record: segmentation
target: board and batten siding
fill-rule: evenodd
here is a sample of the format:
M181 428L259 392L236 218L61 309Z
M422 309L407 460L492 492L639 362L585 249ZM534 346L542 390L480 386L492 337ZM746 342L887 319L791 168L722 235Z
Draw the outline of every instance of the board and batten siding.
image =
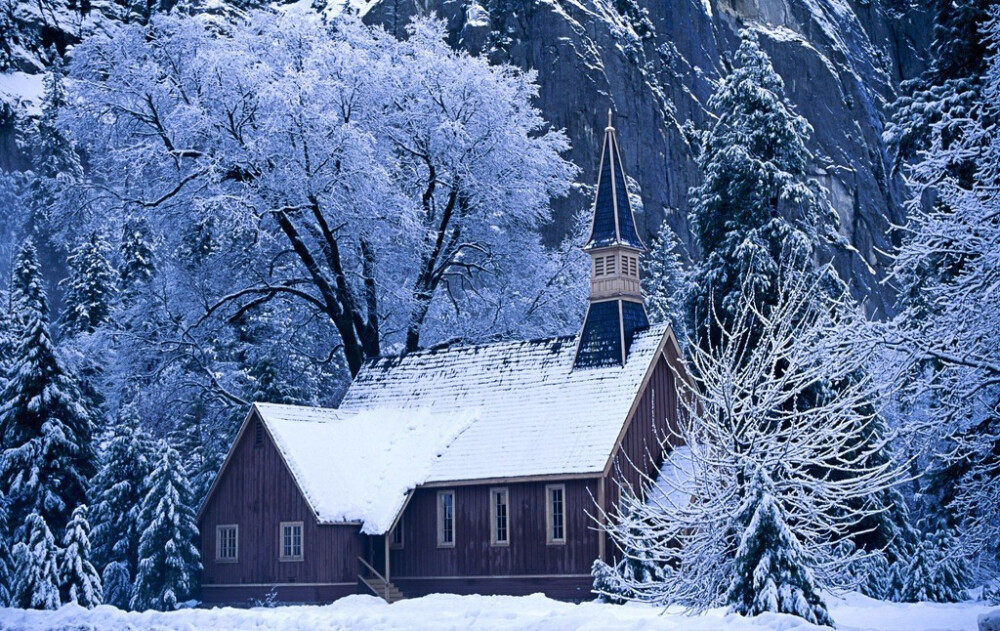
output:
M544 481L446 487L417 488L403 515L403 548L390 550L391 579L408 596L439 592L494 594L522 594L542 591L553 597L568 599L590 599L590 567L599 552L596 524L587 513L594 515L597 479L586 480ZM546 486L553 483L565 485L565 543L549 544L546 537ZM508 489L508 545L491 545L490 489L499 487ZM455 546L439 548L437 526L437 493L446 490L455 492Z
M283 602L329 602L339 597L358 592L358 559L363 549L359 525L319 525L267 432L263 430L261 443L256 444L255 424L259 421L254 415L239 439L200 516L201 546L203 565L202 597L205 602L243 604L254 599L263 599L275 586L278 599ZM303 557L301 561L279 561L279 530L281 522L299 522L303 524ZM238 557L236 562L216 562L216 526L234 524L239 526Z
M679 416L677 378L671 365L678 366L680 361L672 345L667 343L664 351L667 356L658 359L626 430L605 481L605 508L610 512L617 510L620 496L620 483L638 493L644 491L644 476L655 477L664 459L663 442L673 445L678 444L677 432ZM606 544L606 562L615 557L613 544L608 540Z

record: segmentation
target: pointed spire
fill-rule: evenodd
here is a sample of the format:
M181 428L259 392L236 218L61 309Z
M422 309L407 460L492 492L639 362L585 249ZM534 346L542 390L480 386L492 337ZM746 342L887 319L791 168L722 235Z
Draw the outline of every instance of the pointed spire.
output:
M613 123L613 112L609 107L608 116L608 126L605 131L595 199L591 232L585 249L622 245L644 250L644 245L638 235L628 195L626 179Z
M638 236L625 185L626 178L613 125L613 113L609 108L608 125L605 131L591 234L584 248L590 256L592 264L590 303L578 344L574 369L626 365L630 348L636 332L648 327L639 275L640 257L645 248Z

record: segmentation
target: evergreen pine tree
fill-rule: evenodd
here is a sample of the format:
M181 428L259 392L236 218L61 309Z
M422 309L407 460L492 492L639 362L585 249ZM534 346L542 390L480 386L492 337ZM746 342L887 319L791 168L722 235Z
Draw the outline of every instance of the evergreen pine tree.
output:
M57 569L58 553L54 538L43 517L36 513L30 513L24 525L25 538L15 545L13 552L15 567L13 580L11 586L12 595L11 602L13 606L26 609L57 609L60 605L59 580Z
M224 442L217 439L219 433L215 431L204 422L204 407L198 404L182 416L175 429L168 434L168 441L181 455L181 464L186 474L190 489L189 501L191 506L199 506L209 489L222 462L224 455L218 447Z
M0 489L0 607L6 607L11 603L12 593L10 589L13 580L14 570L12 551L10 545L10 526L8 517L7 502L5 495Z
M869 554L863 561L852 568L856 573L855 578L859 579L858 590L865 595L878 600L899 600L894 598L893 573L884 553L880 550Z
M647 595L656 591L637 587L664 582L667 578L662 562L656 560L658 542L649 534L652 529L628 504L621 506L619 518L622 525L627 524L627 542L621 546L622 558L612 567L599 560L593 563L594 591L599 593L603 602L621 603L631 600L649 600Z
M965 587L972 581L962 555L958 554L954 539L946 525L942 525L939 529L934 529L930 532L925 532L924 537L917 546L907 569L900 599L905 602L957 602L966 599Z
M623 604L626 600L620 596L625 589L621 584L619 577L615 569L600 559L595 559L592 565L591 574L593 578L593 586L592 590L596 595L599 602L615 604Z
M673 328L676 336L683 341L689 332L688 311L691 289L688 280L689 274L683 265L679 251L679 241L675 232L665 220L652 242L650 250L643 260L643 285L649 319L653 322L669 322Z
M195 592L201 567L200 555L196 543L198 535L194 512L190 506L191 490L179 455L174 448L163 442L160 447L162 455L150 479L140 513L139 522L142 531L139 551L140 559L135 592L131 605L135 609L173 610L182 602L192 597Z
M53 48L51 52L52 62L43 80L42 113L29 135L30 141L25 148L32 158L32 176L26 226L27 234L32 235L48 269L53 269L65 260L65 254L52 221L54 211L60 208L70 208L79 205L77 197L82 189L79 185L83 178L82 164L74 142L63 132L58 119L68 99L64 84L66 71L61 55Z
M0 289L0 393L5 388L7 381L7 376L10 369L12 360L15 355L18 325L11 301L11 293Z
M155 466L156 455L151 437L142 428L134 404L127 404L121 411L101 459L101 468L91 483L94 503L92 517L93 524L92 537L95 565L102 569L105 602L121 609L128 609L133 595L133 579L138 574L140 534L139 515L145 494L145 486Z
M126 221L123 230L120 248L121 265L118 271L122 293L127 293L135 291L137 287L149 280L155 272L153 246L148 225L141 216L133 216Z
M97 233L93 233L75 249L68 259L69 275L63 282L66 288L64 298L64 309L62 321L65 333L69 335L92 332L109 318L115 291L115 270L109 261L110 247L104 237Z
M948 138L946 145L961 136L960 121L975 113L975 104L981 97L982 81L988 57L988 43L982 27L990 20L989 11L995 0L932 0L930 4L935 12L934 38L931 48L932 56L929 68L917 79L904 82L901 87L903 93L892 106L894 114L886 129L885 137L889 144L896 147L899 159L911 159L931 145L932 129L943 121L949 121L942 131ZM967 174L974 164L967 162L963 164L955 163L954 175Z
M64 601L75 603L87 608L92 608L102 603L103 593L101 581L97 571L91 562L90 526L87 520L87 505L80 505L74 509L63 539L63 547L59 554L59 566L58 570L60 586Z
M21 321L21 329L8 381L0 397L0 437L4 451L0 455L0 486L8 495L12 523L20 526L33 511L53 527L60 531L68 521L72 507L85 502L88 480L95 470L92 443L92 421L75 380L67 371L58 357L50 336L47 304L34 246L29 239L21 248L16 258L13 284L14 302Z
M693 285L703 289L693 294L693 326L701 343L713 345L719 335L715 317L725 327L749 293L765 314L773 300L783 262L791 263L784 269L801 268L804 261L810 261L813 247L826 227L837 222L832 209L822 206L820 189L806 174L811 155L805 144L813 130L784 97L784 84L759 46L754 32L742 31L742 43L734 56L732 73L722 81L708 103L717 118L711 129L702 135L698 164L704 178L702 185L693 190L691 220L694 235L703 257L693 276Z
M250 401L284 404L302 404L308 400L307 394L288 379L283 379L278 365L271 357L263 356L250 366L248 374L251 386Z
M745 524L736 555L732 581L724 598L734 613L751 616L767 612L787 613L798 616L814 624L834 626L825 605L815 589L812 575L805 562L804 554L798 541L787 525L781 508L773 494L773 487L766 473L758 467L753 476L748 495L741 507L736 523Z
M630 528L632 536L629 545L624 547L623 557L614 570L628 584L645 584L663 582L666 578L662 565L653 558L658 542L651 538L649 534L651 529L641 521L641 517L633 513L626 505L622 510L622 518L631 524Z

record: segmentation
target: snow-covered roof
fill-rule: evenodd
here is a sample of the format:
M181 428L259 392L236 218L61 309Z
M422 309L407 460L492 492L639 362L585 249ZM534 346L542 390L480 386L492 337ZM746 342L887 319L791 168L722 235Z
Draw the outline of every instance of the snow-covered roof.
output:
M668 509L685 507L691 503L693 491L693 484L695 473L695 461L689 446L679 446L673 448L663 463L652 486L649 490L646 501L648 505Z
M391 527L409 492L427 478L439 456L456 437L469 427L476 415L476 411L454 408L446 412L426 410L368 409L346 413L333 409L257 403L255 407L309 505L322 523L361 522L363 532L380 535Z
M433 463L425 483L551 475L602 474L667 329L667 325L656 325L637 333L625 365L573 370L576 338L572 337L426 351L370 361L357 375L340 407L342 413L389 408L431 412L445 417L469 409L479 410L474 420Z

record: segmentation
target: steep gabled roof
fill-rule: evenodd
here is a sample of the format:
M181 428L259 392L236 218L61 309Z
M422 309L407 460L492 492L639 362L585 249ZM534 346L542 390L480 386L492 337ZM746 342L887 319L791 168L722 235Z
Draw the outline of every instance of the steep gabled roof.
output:
M620 244L643 250L644 246L638 235L628 195L624 169L614 128L608 125L604 139L595 200L590 238L584 248L591 249Z
M321 523L362 522L362 533L381 534L391 528L410 491L427 479L440 455L456 437L469 427L476 415L475 411L453 409L445 414L424 410L372 409L346 413L335 409L256 403L255 408L305 499Z
M637 333L626 365L573 371L576 337L568 337L426 351L369 361L356 378L339 409L255 403L200 511L199 520L248 427L259 417L303 496L321 524L359 523L366 534L383 534L393 526L411 491L422 484L467 483L500 479L550 477L595 477L605 474L641 390L665 344L673 337L665 323Z
M430 410L435 414L447 415L472 408L478 411L475 419L434 462L426 484L525 477L601 474L614 448L641 386L660 349L669 327L659 324L636 334L625 367L618 365L573 371L576 339L572 337L427 351L374 360L365 365L350 387L340 407L342 414L372 409Z

